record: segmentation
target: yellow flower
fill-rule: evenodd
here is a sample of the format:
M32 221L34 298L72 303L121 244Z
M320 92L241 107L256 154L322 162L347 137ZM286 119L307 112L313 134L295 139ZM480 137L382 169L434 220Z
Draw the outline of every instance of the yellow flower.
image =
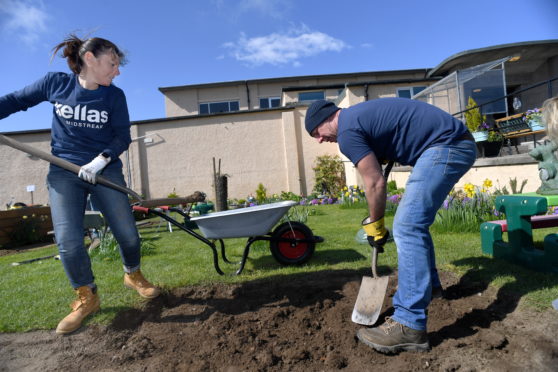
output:
M345 195L346 196L348 197L349 196L349 192L346 192Z
M484 180L483 184L483 188L489 189L493 185L491 180L487 178L487 179Z
M474 196L475 194L475 186L472 184L468 183L464 185L464 190L467 196L468 197L470 198Z
M346 191L347 189L348 191L348 187L346 186L342 189Z

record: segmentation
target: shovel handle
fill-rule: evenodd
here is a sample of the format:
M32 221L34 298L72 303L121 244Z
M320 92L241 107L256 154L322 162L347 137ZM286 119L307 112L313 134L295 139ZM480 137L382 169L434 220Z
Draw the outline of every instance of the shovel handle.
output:
M371 265L372 273L374 278L378 278L377 269L378 250L378 248L374 247L372 253L371 261Z
M372 273L374 278L378 278L379 277L377 273L377 268L378 252L379 254L378 248L374 247L373 246L373 250L371 260L371 265ZM387 179L394 164L394 161L389 161L385 168L384 173L384 177L387 181Z
M78 175L81 167L77 165L62 159L43 151L0 134L0 143L1 143L51 163L64 169L72 172ZM138 194L132 190L124 186L115 183L100 175L97 174L96 181L98 183L129 195L141 202L144 199Z

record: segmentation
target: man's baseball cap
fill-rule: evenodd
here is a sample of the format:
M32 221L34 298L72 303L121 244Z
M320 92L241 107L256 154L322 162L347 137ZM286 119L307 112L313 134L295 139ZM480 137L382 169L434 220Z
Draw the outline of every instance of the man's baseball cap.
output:
M333 114L340 109L333 102L324 100L319 100L312 103L309 107L306 114L305 121L305 125L307 132L311 135L312 131L323 122Z

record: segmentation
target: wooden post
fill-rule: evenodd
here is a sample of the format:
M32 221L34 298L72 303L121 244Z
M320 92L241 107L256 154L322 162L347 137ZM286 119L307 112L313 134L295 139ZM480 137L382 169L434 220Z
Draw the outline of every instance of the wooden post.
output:
M227 200L228 198L228 194L227 175L221 175L221 159L219 159L218 166L217 170L216 167L215 158L213 158L214 181L215 203L215 211L223 211L228 210L228 204Z

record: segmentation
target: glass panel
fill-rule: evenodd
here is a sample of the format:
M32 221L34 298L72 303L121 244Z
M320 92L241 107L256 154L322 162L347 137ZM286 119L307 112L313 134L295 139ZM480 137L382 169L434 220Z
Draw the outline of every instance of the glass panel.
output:
M270 97L270 107L279 107L280 105L280 98L276 97L272 97L271 99Z
M472 97L478 105L494 100L505 95L504 80L504 75L503 70L492 70L490 71L486 71L482 74L471 79L463 84L464 99L468 102L468 97ZM482 114L505 113L506 111L506 105L505 98L480 107Z
M225 112L229 112L229 103L227 102L219 102L217 103L210 103L209 106L210 113L216 113Z
M233 101L229 102L230 104L230 111L239 111L239 102L237 101Z
M207 103L204 103L199 105L199 114L208 114L209 112L209 108Z
M325 96L323 91L319 92L303 92L299 93L299 101L313 101L317 100L324 99Z
M414 95L418 94L419 93L425 89L427 87L425 86L417 86L412 88L413 94Z
M269 108L269 99L267 98L260 98L260 109Z
M397 92L397 96L401 98L411 98L411 94L410 89L398 89Z

